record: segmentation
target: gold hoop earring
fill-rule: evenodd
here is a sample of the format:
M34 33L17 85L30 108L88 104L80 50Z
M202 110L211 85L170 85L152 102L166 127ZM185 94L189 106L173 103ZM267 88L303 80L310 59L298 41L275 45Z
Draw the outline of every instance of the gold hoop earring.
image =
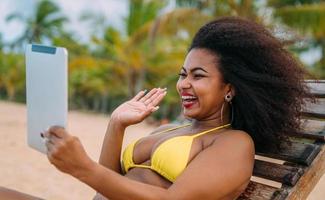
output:
M223 114L224 106L225 102L223 102L221 109L221 123L224 124L223 121Z
M231 111L231 120L230 124L232 124L234 119L234 108L232 104L231 103L230 101Z

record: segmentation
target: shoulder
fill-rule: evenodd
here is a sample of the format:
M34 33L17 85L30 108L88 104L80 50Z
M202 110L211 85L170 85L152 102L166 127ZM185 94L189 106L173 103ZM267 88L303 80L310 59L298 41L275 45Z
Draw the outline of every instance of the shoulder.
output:
M214 152L215 151L221 152L225 155L229 155L230 157L228 158L243 159L250 162L250 161L254 161L255 149L254 142L250 135L247 133L243 131L239 130L230 130L226 131L215 140L211 146Z
M254 162L255 151L254 142L250 135L247 133L243 131L237 130L230 130L226 131L217 138L216 139L213 143L211 147L214 154L215 154L227 155L228 158L232 160L240 161L242 163L246 163L248 167L249 166L253 164Z
M228 130L218 137L210 147L209 155L209 159L211 159L213 163L219 164L222 163L227 166L227 170L240 172L243 180L250 176L251 176L254 164L255 152L254 143L250 135L244 131L236 130ZM240 165L237 164L240 163Z
M239 130L227 130L229 131L225 131L219 138L215 140L214 145L220 144L221 143L231 146L232 148L236 147L243 148L253 148L254 150L254 142L252 138L247 132Z
M238 193L243 191L248 183L252 174L254 165L254 146L251 138L246 132L235 130L227 130L220 134L211 145L200 152L188 165L184 171L176 181L179 186L180 181L189 191L185 199L188 199L193 196L197 195L202 197L202 195L205 191L207 198L215 197L219 199L225 199L228 195L233 196ZM188 184L194 181L197 184Z

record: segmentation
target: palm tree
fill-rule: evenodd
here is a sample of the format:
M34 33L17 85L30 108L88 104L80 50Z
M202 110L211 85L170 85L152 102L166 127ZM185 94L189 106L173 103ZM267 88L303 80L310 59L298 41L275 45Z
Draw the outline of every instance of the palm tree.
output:
M40 43L46 40L51 40L54 36L59 34L61 32L63 24L67 21L67 18L63 16L60 12L60 8L52 1L48 0L42 0L37 3L35 10L32 15L28 16L23 16L19 13L13 13L7 16L6 20L9 22L13 20L18 20L22 22L26 27L23 33L12 45L13 47L17 46L20 47L24 42L33 43L31 42Z
M196 8L203 12L205 12L209 14L214 17L227 16L240 16L249 19L257 21L261 21L261 17L258 14L257 9L258 11L258 5L257 7L258 1L256 0L198 0L200 1L194 0L176 0L176 5L180 7L191 7Z
M175 84L177 80L180 67L183 63L187 49L191 39L199 27L211 19L211 17L202 13L198 9L192 8L178 8L164 14L159 15L153 20L149 21L137 30L129 39L126 47L135 47L133 48L128 48L124 51L125 55L133 55L134 61L140 60L138 69L139 74L138 78L133 80L135 85L134 90L136 91L142 88L148 88L160 86L169 88L169 94L160 110L156 115L159 115L158 118L171 118L177 116L178 112L175 108L178 103L177 94L175 88Z
M151 1L135 0L131 0L129 5L129 16L125 19L126 27L127 38L125 41L125 45L123 49L123 54L125 54L121 56L129 59L123 59L126 63L128 67L128 84L131 97L138 91L143 88L146 72L148 57L150 54L150 49L148 46L147 37L143 40L134 41L133 38L142 27L149 22L153 21L158 16L158 12L166 5L166 1Z
M129 95L132 96L137 91L143 88L149 88L155 86L167 86L172 94L166 101L170 105L165 109L167 114L178 102L176 92L174 89L178 71L183 62L190 40L198 29L202 25L213 18L211 14L207 15L203 9L206 4L202 4L200 8L193 7L185 8L181 7L160 15L157 14L162 6L154 5L154 1L149 1L145 2L140 0L135 1L130 1L130 14L126 19L126 32L127 34L124 38L118 31L111 27L107 28L102 39L95 38L94 40L98 46L97 55L114 60L120 66L127 69L125 76L128 81ZM236 2L233 6L239 10L242 4ZM247 4L247 8L253 4ZM145 3L152 3L150 6Z
M62 30L64 31L61 31L60 35L55 35L57 36L52 37L52 42L54 46L63 46L69 50L69 58L73 58L77 56L87 55L91 55L90 50L88 45L82 43L75 38L77 38L73 32L69 32Z
M302 33L307 35L311 40L309 48L319 47L322 52L322 57L319 62L315 66L315 73L321 78L325 78L325 22L325 3L319 0L289 0L285 1L277 0L271 0L267 3L274 8L274 15L276 19L290 27L294 28Z
M165 5L167 1L141 0L130 0L129 5L129 13L125 20L125 33L124 35L112 27L107 27L102 38L98 38L97 36L93 36L93 41L99 46L95 54L102 58L106 58L116 62L116 64L121 66L126 69L125 79L128 81L128 95L133 96L137 90L140 90L143 86L145 76L145 72L147 67L148 54L150 54L150 50L148 48L147 38L142 38L138 40L134 40L139 30L148 23L152 21L157 17L158 13Z
M24 101L25 83L25 69L23 63L23 56L19 54L11 53L1 53L0 56L0 90L3 90L6 95L10 101L15 100L17 100L17 93L20 93L19 100Z
M160 9L164 7L163 2L138 0L130 2L130 13L125 20L125 34L110 26L107 27L102 37L98 35L93 35L93 42L97 45L94 54L97 58L110 61L103 72L112 76L101 77L106 81L110 83L105 86L110 96L110 102L114 101L114 96L119 98L123 93L114 94L114 91L118 91L119 87L126 96L131 96L141 89L160 86L162 87L166 86L173 89L179 68L182 64L190 39L200 26L207 21L209 17L200 13L197 9L189 8L185 9L181 8L167 13L158 15ZM177 101L176 94L169 98L167 103L172 105L170 107L174 106ZM127 84L127 88L121 87ZM93 20L95 22L98 17ZM114 85L114 87L109 86Z

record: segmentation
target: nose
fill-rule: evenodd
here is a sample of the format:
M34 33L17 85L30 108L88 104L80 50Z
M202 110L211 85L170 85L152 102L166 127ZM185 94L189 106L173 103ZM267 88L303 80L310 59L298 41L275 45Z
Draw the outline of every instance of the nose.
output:
M181 78L179 79L177 84L179 89L187 89L191 87L191 83L189 79L189 76L188 76L184 78Z

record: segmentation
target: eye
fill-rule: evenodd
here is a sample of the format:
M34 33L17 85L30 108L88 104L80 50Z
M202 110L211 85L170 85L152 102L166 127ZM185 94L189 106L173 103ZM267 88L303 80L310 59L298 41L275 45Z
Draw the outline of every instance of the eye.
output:
M200 74L194 74L194 78L198 79L201 78L206 77L204 75Z
M186 74L184 73L180 73L178 74L180 78L185 78L186 76Z

